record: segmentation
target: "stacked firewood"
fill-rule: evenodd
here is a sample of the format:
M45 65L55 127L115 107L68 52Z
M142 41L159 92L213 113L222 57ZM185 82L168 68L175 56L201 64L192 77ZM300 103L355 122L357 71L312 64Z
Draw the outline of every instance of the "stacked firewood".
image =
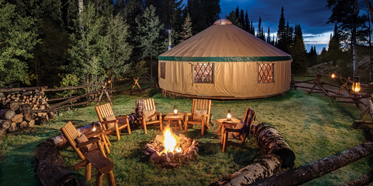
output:
M3 134L14 132L26 128L31 127L35 124L45 124L49 119L52 115L52 113L47 114L46 110L49 106L47 102L49 100L45 97L44 92L36 91L24 91L22 92L15 92L7 94L0 92L0 136L5 135Z

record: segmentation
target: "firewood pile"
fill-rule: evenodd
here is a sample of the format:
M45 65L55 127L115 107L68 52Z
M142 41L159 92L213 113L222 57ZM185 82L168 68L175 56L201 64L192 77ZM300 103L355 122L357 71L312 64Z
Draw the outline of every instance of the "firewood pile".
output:
M156 164L159 164L164 167L169 168L174 168L179 165L186 164L191 160L196 158L198 154L198 149L199 143L195 139L189 138L181 134L175 138L179 138L176 147L180 149L180 151L175 150L171 152L165 152L165 147L164 143L165 139L163 135L157 135L155 139L146 144L144 153L148 156L150 161Z
M45 97L44 92L36 90L37 91L27 91L15 92L7 94L0 92L0 136L26 128L34 126L36 124L41 125L46 123L53 116L52 112L48 113L45 111L49 106L47 102L48 98Z

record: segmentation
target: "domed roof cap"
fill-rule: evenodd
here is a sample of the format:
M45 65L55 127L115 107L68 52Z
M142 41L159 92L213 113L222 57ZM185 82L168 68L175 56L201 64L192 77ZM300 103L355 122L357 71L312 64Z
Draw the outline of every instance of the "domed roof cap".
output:
M227 19L218 19L220 20L216 20L214 23L214 25L230 25L233 23Z

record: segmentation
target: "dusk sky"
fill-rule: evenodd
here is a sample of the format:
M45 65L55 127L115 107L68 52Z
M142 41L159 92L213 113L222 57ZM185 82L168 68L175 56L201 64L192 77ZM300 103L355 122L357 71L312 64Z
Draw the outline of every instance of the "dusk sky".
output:
M250 20L254 22L255 29L257 32L257 24L260 16L261 17L265 35L268 31L268 27L270 27L271 35L276 35L277 33L279 21L281 13L281 7L284 7L284 11L285 21L289 23L293 28L295 24L300 24L303 32L304 41L308 52L311 46L316 46L318 52L320 52L323 47L327 47L330 38L330 34L333 32L334 24L328 24L326 23L331 14L332 10L326 7L327 3L327 0L280 0L220 0L220 3L222 12L219 17L224 18L232 11L236 9L237 6L245 11L247 10ZM359 1L358 9L364 9L366 6L364 1ZM365 10L360 13L366 14Z

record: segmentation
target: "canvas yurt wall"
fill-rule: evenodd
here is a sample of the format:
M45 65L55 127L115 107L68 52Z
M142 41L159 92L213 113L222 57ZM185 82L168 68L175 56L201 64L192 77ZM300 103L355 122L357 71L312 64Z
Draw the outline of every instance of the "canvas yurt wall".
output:
M267 97L279 94L290 90L291 74L291 65L292 59L290 55L265 42L243 30L237 27L227 20L222 19L217 21L211 26L203 31L164 53L159 56L159 65L158 69L159 79L159 85L165 92L191 97L206 97L214 99L243 99Z

